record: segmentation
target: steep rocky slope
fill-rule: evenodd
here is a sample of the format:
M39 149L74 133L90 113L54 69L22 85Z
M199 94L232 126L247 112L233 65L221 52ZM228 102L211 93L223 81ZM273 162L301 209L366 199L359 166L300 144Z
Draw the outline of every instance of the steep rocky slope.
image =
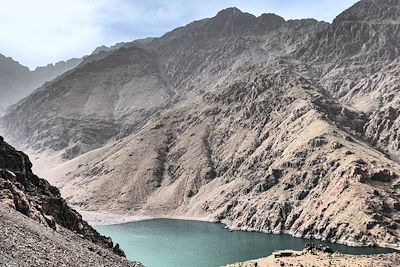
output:
M343 103L361 111L366 112L369 117L368 122L365 126L365 135L371 145L375 146L389 154L394 160L399 161L400 152L398 131L399 127L399 115L397 111L400 107L399 91L400 77L400 1L396 0L365 0L359 2L338 16L327 30L320 34L305 47L298 52L301 58L312 66L313 75L320 79L319 83L336 98Z
M6 108L28 95L34 90L46 82L53 79L78 65L81 61L81 59L72 59L65 62L59 62L55 64L50 64L44 67L39 67L32 71L31 71L26 67L21 65L17 62L0 54L0 92L1 96L0 101L0 117L5 112Z
M61 197L58 189L52 186L45 180L39 178L32 173L31 168L31 164L27 156L21 152L19 152L4 142L2 137L0 137L0 204L4 207L12 208L15 212L2 208L2 237L2 246L12 246L13 242L19 245L28 237L31 241L42 238L49 243L53 237L55 241L62 239L63 233L67 233L67 236L75 235L75 239L83 239L88 240L79 242L86 245L92 243L95 247L108 255L115 254L112 258L116 259L120 262L124 262L122 259L118 259L117 255L124 256L123 251L119 249L119 245L114 246L111 239L102 236L84 221L78 213L69 207ZM16 256L26 252L18 246L15 251L1 250L3 254L7 254L10 258L14 252ZM22 214L31 219L22 220L22 224L17 223L20 216L15 213L17 212ZM58 254L54 251L50 252L54 254L52 259L46 258L54 265L54 259ZM44 236L35 237L31 234L40 235L43 229ZM30 255L26 255L25 257L17 258L22 263L24 258ZM31 246L28 250L36 256ZM74 243L66 238L65 243ZM12 225L8 225L7 221L15 223ZM16 241L12 236L19 238ZM63 262L61 257L58 262ZM84 262L90 259L82 259ZM29 266L28 261L24 265ZM39 227L38 223L44 225ZM45 243L40 245L46 247ZM92 258L97 258L93 254ZM126 261L125 265L129 265Z
M281 233L289 233L296 236L317 238L354 245L380 245L397 247L399 243L399 180L400 166L386 158L384 154L372 149L365 143L358 139L361 135L364 115L345 108L317 87L285 65L278 64L262 70L252 71L238 78L219 92L205 95L202 102L190 107L176 108L149 122L141 131L114 144L93 152L93 156L80 158L77 170L67 174L68 180L61 180L62 190L71 203L85 209L124 212L130 211L138 215L177 215L207 217L214 221L221 221L236 229Z
M14 266L22 267L45 266L53 267L66 266L97 266L112 267L116 266L131 267L142 267L137 263L132 263L123 258L116 255L109 250L99 245L87 240L64 228L60 228L56 231L41 224L35 222L13 209L5 207L0 204L0 227L1 231L0 240L0 266L5 266L9 267Z
M4 133L15 144L22 146L27 145L37 151L47 149L54 151L65 151L64 158L70 159L134 132L141 128L153 115L177 102L192 102L206 92L216 90L218 84L229 76L234 76L253 64L262 63L292 51L306 41L309 36L326 28L327 24L313 20L286 21L281 17L271 14L266 14L259 17L244 13L236 9L228 9L219 13L216 17L192 23L182 28L173 31L160 38L123 45L118 49L106 49L87 58L79 67L48 84L15 106L6 115L3 120Z
M236 8L228 8L218 13L215 17L195 22L166 34L161 38L154 40L148 45L148 49L152 50L159 56L161 64L165 70L166 77L177 90L213 91L223 80L230 76L234 76L244 71L250 66L256 64L265 64L269 61L293 51L304 43L312 36L326 28L328 24L314 20L292 20L286 21L281 17L274 14L264 14L258 17L241 11Z

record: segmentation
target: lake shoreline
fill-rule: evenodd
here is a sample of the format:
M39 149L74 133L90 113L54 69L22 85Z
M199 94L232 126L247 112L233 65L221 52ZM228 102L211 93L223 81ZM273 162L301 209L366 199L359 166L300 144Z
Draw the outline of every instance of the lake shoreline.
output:
M114 212L116 213L105 211L91 211L83 210L77 207L72 207L76 210L82 215L83 219L89 223L92 227L103 226L119 225L137 222L148 221L162 219L174 220L193 221L212 223L216 223L211 218L206 216L202 217L190 216L167 215L157 216L131 215ZM223 221L218 223L222 224L227 229L230 231L236 231L251 232L269 234L277 234L275 233L271 233L249 229L243 229L231 227ZM340 242L324 241L346 246L351 247L359 248L368 247L375 247L371 246L364 245L360 243L347 241L345 242ZM393 246L389 244L381 244L375 248L385 248L400 251L400 246ZM303 238L292 234L287 231L285 231L279 235L288 235L297 238ZM314 240L323 241L318 238L306 238L304 239L309 239L311 243Z
M126 253L128 259L134 259L149 267L174 267L178 266L211 267L223 266L237 262L243 262L259 258L267 257L277 250L301 250L310 243L317 245L329 246L334 251L338 251L343 254L354 255L374 255L391 253L392 250L377 248L356 248L314 240L311 242L305 239L297 238L285 234L279 235L240 231L229 231L223 224L195 221L160 219L134 223L95 227L100 234L111 237L114 243L118 243ZM158 257L153 257L156 252Z
M165 219L175 220L194 221L206 222L213 223L209 217L182 216L167 215L157 216L132 215L117 213L112 213L104 211L89 211L80 209L76 207L72 207L82 215L83 219L89 223L92 227L101 226L107 226L125 224L135 222L148 221L152 220Z

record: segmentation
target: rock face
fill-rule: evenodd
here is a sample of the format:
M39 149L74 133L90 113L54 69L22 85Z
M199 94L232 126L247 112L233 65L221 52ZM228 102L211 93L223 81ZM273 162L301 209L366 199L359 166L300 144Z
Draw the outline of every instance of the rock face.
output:
M397 44L400 42L400 1L396 0L383 1L365 0L359 2L338 16L327 30L311 41L309 45L299 50L298 54L302 59L312 65L312 69L326 90L341 102L367 114L369 118L364 128L365 135L369 143L390 155L392 159L398 162L400 157L398 131L399 121L398 110L400 101L399 96L400 69L399 48Z
M6 108L15 103L29 94L44 83L53 79L78 65L81 61L81 59L72 59L65 62L59 62L55 64L50 64L44 67L39 67L32 71L31 71L26 67L21 65L17 62L0 54L0 92L1 96L0 103L0 116L4 114Z
M155 112L169 101L174 94L162 78L157 65L152 56L136 46L128 48L124 47L110 54L104 53L96 54L88 58L78 67L39 89L34 93L13 107L20 114L32 114L27 117L19 116L13 124L9 120L15 115L6 114L4 118L6 127L20 133L15 136L21 138L27 138L26 142L33 144L33 149L49 148L57 151L64 149L64 158L71 158L98 147L120 135L124 136L128 132L143 125L144 118ZM47 129L39 132L35 129ZM31 121L28 127L27 120ZM23 103L31 103L27 106ZM22 124L27 126L21 128Z
M114 246L110 238L102 236L84 221L80 215L75 210L71 209L61 197L58 189L52 186L45 180L39 178L32 173L31 168L31 164L27 156L21 152L17 151L9 145L0 136L0 204L18 212L32 219L23 221L25 225L30 225L26 232L34 231L40 233L40 227L36 225L32 220L47 227L53 230L44 230L47 236L43 239L47 239L54 235L60 240L63 232L68 232L68 236L72 236L72 232L91 242L83 241L81 242L91 243L102 250L114 255L124 256L124 252L120 250L118 245ZM2 223L7 224L3 219L10 220L14 220L19 216L9 210L2 208ZM2 231L10 230L10 233L2 234L2 238L5 243L11 237L7 234L16 234L7 227L1 227ZM1 250L3 254L7 250ZM15 225L10 227L19 228ZM22 236L16 235L23 240ZM10 243L1 245L8 246Z
M277 233L288 233L295 236L320 239L352 245L377 245L400 248L400 178L398 130L400 52L397 45L400 32L398 19L399 1L381 1L363 0L338 16L331 25L313 20L287 21L271 13L256 17L233 8L222 11L215 17L192 23L148 42L126 44L119 48L97 53L87 58L79 67L46 85L11 109L3 119L2 124L7 134L38 151L51 149L69 160L52 170L59 175L52 180L72 204L84 209L126 212L142 215L176 215L205 217L212 221L227 223L229 228Z

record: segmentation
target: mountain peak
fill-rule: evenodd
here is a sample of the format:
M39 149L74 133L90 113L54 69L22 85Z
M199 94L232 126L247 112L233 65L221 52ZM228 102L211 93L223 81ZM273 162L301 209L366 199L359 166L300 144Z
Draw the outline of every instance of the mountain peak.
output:
M217 17L220 16L235 16L244 14L241 10L235 7L230 7L225 9L224 9L217 13Z
M385 21L388 21L400 23L400 0L384 0L386 1L378 0L363 0L353 5L353 6L342 13L334 20L335 24L341 21L356 21L373 23Z

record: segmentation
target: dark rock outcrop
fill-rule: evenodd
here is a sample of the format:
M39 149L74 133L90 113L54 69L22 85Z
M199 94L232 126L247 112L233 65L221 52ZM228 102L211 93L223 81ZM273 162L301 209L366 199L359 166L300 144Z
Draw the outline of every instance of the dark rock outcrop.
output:
M48 226L55 230L59 227L63 227L76 233L96 244L114 251L117 255L124 256L124 252L119 248L118 243L115 247L110 239L101 235L84 221L79 213L69 207L63 198L62 199L58 189L52 186L45 180L39 178L32 173L30 160L24 153L17 151L5 142L1 136L0 141L0 203L13 209L40 223Z

